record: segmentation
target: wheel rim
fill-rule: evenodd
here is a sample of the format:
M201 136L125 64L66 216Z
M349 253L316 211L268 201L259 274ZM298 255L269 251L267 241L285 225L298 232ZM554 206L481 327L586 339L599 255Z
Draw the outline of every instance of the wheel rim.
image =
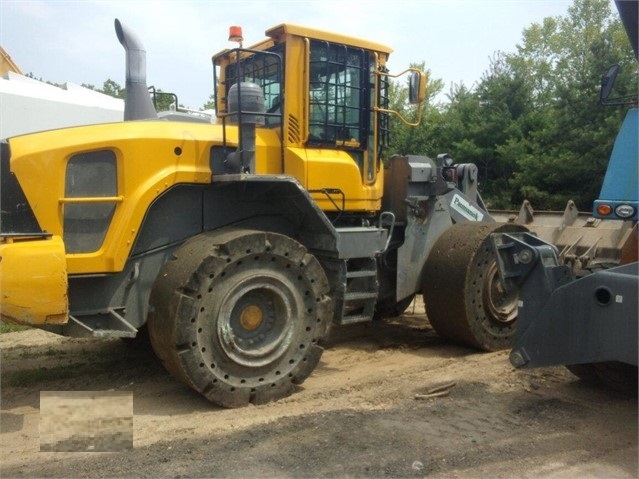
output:
M220 345L229 359L238 364L251 367L260 367L273 362L283 355L290 345L294 327L294 319L299 311L292 288L283 278L264 276L257 278L248 278L237 283L235 287L225 295L221 302L217 326Z
M500 280L498 268L495 261L489 267L484 280L486 285L483 289L483 303L487 313L487 317L492 321L504 325L512 323L516 320L518 311L518 294L516 291L510 292L506 292Z

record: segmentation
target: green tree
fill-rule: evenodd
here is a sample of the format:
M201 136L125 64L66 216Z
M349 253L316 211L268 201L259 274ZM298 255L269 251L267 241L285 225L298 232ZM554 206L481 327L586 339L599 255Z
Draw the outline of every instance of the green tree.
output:
M154 87L149 87L150 94L157 112L166 111L176 107L177 99L175 94L165 92L161 89L157 89ZM97 88L93 85L89 84L82 84L83 87L94 90L107 95L117 98L126 99L126 89L113 80L108 78L103 84L102 88ZM179 105L179 108L183 108L183 105Z
M168 111L180 108L184 108L184 105L179 104L177 96L176 94L165 92L160 89L155 89L155 87L150 87L151 95L153 103L157 112Z
M111 79L107 79L103 84L102 90L98 90L105 94L118 98L125 98L125 90L118 83Z
M396 154L434 154L436 147L434 140L433 130L440 121L440 113L433 101L443 89L443 80L432 77L431 71L425 68L425 62L410 65L425 72L428 79L426 93L426 98L423 105L419 108L408 103L408 82L403 77L391 82L389 90L389 100L391 109L398 112L410 122L415 122L421 117L420 125L416 127L407 125L393 114L390 119L390 142L387 157Z
M118 83L111 79L107 79L103 84L102 88L97 88L91 84L81 84L82 87L96 91L113 97L118 98L124 99L125 95L125 89L121 87Z
M446 151L458 162L473 162L480 168L481 192L491 208L516 208L524 198L530 200L536 209L563 209L567 200L573 199L581 210L589 210L599 190L613 142L624 113L621 108L605 108L597 103L600 78L610 65L618 63L623 67L617 82L619 95L637 94L637 64L617 13L612 11L608 0L575 0L565 16L547 18L523 30L521 42L512 53L496 52L477 86L473 90L462 84L454 85L447 94L448 102L442 105L428 105L422 126L412 130L399 125L394 126L392 148L395 152L435 154ZM402 84L396 84L398 90L406 89ZM394 93L400 100L403 94L399 91Z
M214 94L211 94L209 97L207 102L203 104L200 110L202 111L205 110L215 110L216 107Z
M514 200L529 199L537 209L562 209L567 199L573 199L580 210L589 210L599 190L614 139L624 113L621 109L605 108L598 104L598 90L601 76L610 64L619 63L623 65L623 76L617 79L621 89L628 91L634 83L636 92L636 66L630 46L616 12L611 11L609 2L605 0L576 0L569 9L566 17L545 20L542 26L535 25L524 31L523 43L509 59L514 71L529 79L534 110L529 113L527 122L531 128L524 139L526 143L511 182Z

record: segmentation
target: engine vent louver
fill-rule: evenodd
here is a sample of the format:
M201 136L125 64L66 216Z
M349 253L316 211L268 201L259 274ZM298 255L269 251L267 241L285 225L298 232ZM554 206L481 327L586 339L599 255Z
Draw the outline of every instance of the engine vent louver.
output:
M301 137L299 120L293 115L289 115L288 120L288 142L293 144L297 144L301 141L300 138Z

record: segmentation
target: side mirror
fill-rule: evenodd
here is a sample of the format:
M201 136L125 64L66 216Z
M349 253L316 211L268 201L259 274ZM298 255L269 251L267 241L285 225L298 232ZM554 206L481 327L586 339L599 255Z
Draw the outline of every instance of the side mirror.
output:
M601 82L601 87L600 91L599 102L602 104L607 100L611 93L618 73L620 69L620 65L616 64L609 68L606 74L602 77Z
M424 72L413 70L410 75L409 80L409 104L418 104L424 101L426 94L426 76Z

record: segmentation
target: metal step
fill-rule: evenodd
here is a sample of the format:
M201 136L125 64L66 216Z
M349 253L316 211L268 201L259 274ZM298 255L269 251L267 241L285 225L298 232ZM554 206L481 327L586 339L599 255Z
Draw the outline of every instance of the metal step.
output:
M367 270L363 270L361 271L351 271L347 272L346 276L349 280L351 278L370 277L376 277L376 273L377 274L375 270L371 271Z
M337 234L337 249L339 253L339 257L344 259L373 257L385 250L388 236L388 230L381 227L344 227L340 228L336 228Z
M352 316L347 316L343 317L340 323L340 325L347 325L359 323L366 322L370 321L372 319L367 315L354 315Z
M344 296L345 302L356 302L364 300L375 299L376 301L377 296L377 292L347 292Z
M349 261L346 266L352 269L345 272L346 281L343 286L339 291L340 297L337 301L338 306L341 310L341 314L336 323L343 325L369 321L372 320L378 295L378 288L376 262L374 258L361 258L361 259Z
M79 315L74 316L70 315L68 324L64 326L64 334L68 336L77 337L107 337L134 338L137 334L137 329L127 322L124 317L119 314L113 309L110 309L105 312Z

